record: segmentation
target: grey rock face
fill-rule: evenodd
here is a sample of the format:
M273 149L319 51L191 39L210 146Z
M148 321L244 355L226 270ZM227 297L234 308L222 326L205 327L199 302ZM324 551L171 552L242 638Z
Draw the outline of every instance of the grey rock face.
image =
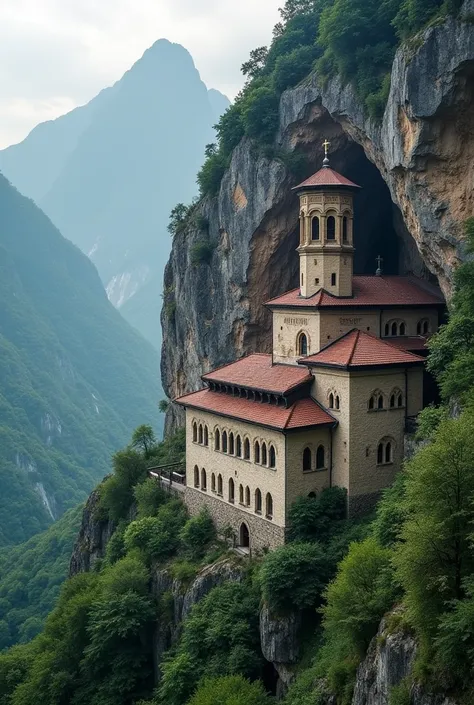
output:
M82 522L78 537L74 546L70 563L69 576L71 577L79 573L87 572L93 569L96 562L104 557L107 545L116 527L114 523L108 520L103 520L99 518L98 511L100 495L97 488L90 495L83 512Z
M462 221L474 212L474 28L468 12L474 0L467 0L459 17L427 29L412 46L399 48L393 64L390 94L382 121L370 120L350 85L343 86L337 77L321 88L315 75L281 96L279 129L275 146L282 151L303 153L310 172L320 167L322 155L321 143L326 136L332 143L331 165L347 174L362 167L374 170L385 183L393 203L393 226L399 239L399 271L436 275L447 297L451 292L453 268L463 259ZM297 285L297 204L290 189L297 181L280 161L267 159L246 139L236 148L217 197L201 203L200 210L209 223L208 235L192 228L175 238L165 274L165 307L163 314L162 378L165 391L171 399L201 387L200 376L208 370L257 350L270 351L270 316L262 305L269 298ZM214 251L210 264L191 264L192 247L207 237ZM364 219L370 219L377 196L367 192L361 196ZM168 428L180 423L183 413L172 405L168 414ZM357 248L360 256L367 244L363 232Z
M300 612L295 612L282 616L272 614L265 604L260 613L260 638L262 654L266 660L272 663L279 677L277 685L277 699L283 699L294 677L294 669L300 654L300 644L299 640L302 617Z

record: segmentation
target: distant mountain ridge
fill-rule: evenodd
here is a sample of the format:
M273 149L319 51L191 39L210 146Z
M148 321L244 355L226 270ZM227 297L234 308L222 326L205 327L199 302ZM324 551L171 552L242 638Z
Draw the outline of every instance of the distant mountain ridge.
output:
M89 103L54 121L38 125L23 142L0 151L0 169L22 193L34 199L66 236L95 262L111 302L123 311L124 316L158 348L161 344L161 333L159 325L163 272L171 246L167 225L170 211L177 202L190 202L197 192L195 177L203 161L205 145L214 140L213 126L229 104L229 100L215 89L208 90L202 81L190 55L183 47L160 39L110 88L104 90ZM134 306L133 297L142 291L138 304Z
M158 427L160 423L157 402L159 397L158 356L153 347L128 325L108 300L94 266L75 246L64 238L35 204L21 195L0 174L0 546L21 542L45 528L68 508L76 506L102 477L109 472L111 453L128 442L132 429L144 421Z

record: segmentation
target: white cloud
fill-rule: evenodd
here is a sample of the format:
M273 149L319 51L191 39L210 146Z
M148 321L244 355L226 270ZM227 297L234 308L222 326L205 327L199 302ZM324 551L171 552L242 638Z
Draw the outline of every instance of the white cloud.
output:
M114 82L158 39L163 37L183 45L189 50L206 84L234 97L243 84L240 67L252 48L270 42L272 26L278 21L278 7L284 0L195 0L17 0L0 5L0 147L19 141L39 122L59 115L75 106L88 101L102 88Z

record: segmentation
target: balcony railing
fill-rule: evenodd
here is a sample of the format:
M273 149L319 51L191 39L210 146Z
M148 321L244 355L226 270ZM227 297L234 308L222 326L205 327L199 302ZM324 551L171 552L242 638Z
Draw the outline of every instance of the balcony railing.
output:
M169 492L173 491L184 492L186 484L186 470L185 461L147 468L149 477L160 482L163 488L167 489Z

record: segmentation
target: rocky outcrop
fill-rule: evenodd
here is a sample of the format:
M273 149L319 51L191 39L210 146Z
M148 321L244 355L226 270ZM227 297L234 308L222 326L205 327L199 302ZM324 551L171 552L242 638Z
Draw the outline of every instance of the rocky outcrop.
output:
M409 46L399 48L393 64L391 90L382 122L368 118L352 87L334 79L321 88L315 75L282 95L280 106L280 125L275 146L280 153L304 155L307 175L320 167L322 156L321 143L326 136L331 142L331 165L365 186L356 206L363 215L363 227L356 233L356 272L373 272L373 258L379 249L384 254L389 243L390 256L386 255L386 269L436 277L446 295L450 296L453 269L464 256L461 221L474 212L474 49L473 0L467 0L460 15L428 29ZM162 377L166 394L171 398L200 387L200 376L209 369L253 351L270 350L270 316L262 305L266 299L297 285L297 203L290 190L298 180L281 161L268 158L246 139L236 148L217 197L200 204L202 219L210 224L206 234L193 227L175 237L165 276L165 304L162 315L163 332ZM192 264L193 247L206 239L213 249L211 262ZM168 417L168 427L178 422L180 413L172 404Z
M262 654L266 660L272 663L279 677L277 684L277 695L281 698L285 693L294 677L294 670L300 655L300 631L302 620L302 615L299 611L282 616L272 614L265 604L260 613L260 637Z
M100 496L99 487L90 494L83 512L82 521L78 537L75 543L70 563L69 576L71 577L79 573L87 572L93 569L98 560L102 559L105 555L107 544L111 537L116 527L112 521L102 518L99 510Z
M173 577L168 569L157 569L152 576L152 592L159 605L160 615L156 625L153 637L153 658L156 683L161 679L161 666L163 655L167 649L175 643L179 636L184 621L188 616L194 605L204 598L212 589L227 582L240 582L244 575L244 567L233 561L224 559L202 569L196 577L188 584Z

